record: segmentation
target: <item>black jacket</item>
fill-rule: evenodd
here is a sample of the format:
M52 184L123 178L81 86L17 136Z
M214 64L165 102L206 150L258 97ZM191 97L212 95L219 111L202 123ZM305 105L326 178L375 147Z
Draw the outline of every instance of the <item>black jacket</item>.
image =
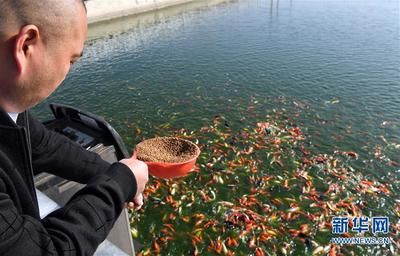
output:
M5 111L0 110L0 255L26 256L33 255L92 255L100 243L104 240L123 209L124 203L135 196L137 187L136 180L129 168L120 163L110 164L104 161L96 154L85 150L65 137L54 132L47 130L41 123L34 119L26 112L20 114L16 125ZM43 171L49 172L67 179L87 184L84 188L74 195L70 201L63 207L53 212L43 219L39 217L38 204L34 187L33 174Z

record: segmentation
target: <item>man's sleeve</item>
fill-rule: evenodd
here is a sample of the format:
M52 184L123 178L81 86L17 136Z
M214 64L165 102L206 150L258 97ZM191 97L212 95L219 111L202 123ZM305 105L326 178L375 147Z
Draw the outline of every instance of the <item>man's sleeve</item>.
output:
M93 255L98 246L106 237L123 208L125 202L133 197L136 192L136 181L134 176L127 166L120 163L115 163L103 174L97 175L81 190L75 194L65 206L53 212L40 221L30 216L21 214L7 193L7 187L4 181L4 172L0 168L0 256L19 255L29 256L58 255Z
M101 173L103 173L110 167L109 163L105 161L97 154L86 150L63 135L47 129L42 123L35 119L27 112L27 118L29 118L30 132L32 151L33 168L35 172L47 172L63 178L85 184L90 181L91 178Z

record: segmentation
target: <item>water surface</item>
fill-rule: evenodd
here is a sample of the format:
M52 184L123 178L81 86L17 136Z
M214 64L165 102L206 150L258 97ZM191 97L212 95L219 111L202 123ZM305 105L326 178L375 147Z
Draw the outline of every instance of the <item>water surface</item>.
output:
M239 1L211 1L206 4L179 7L91 27L90 40L86 47L84 56L73 68L67 79L48 101L35 108L35 112L42 118L48 118L47 102L55 102L69 104L103 116L115 126L130 148L145 136L154 136L154 127L167 122L173 127L195 129L216 115L225 115L233 123L246 117L238 116L238 109L247 107L253 96L265 111L277 108L299 106L304 109L301 123L305 125L314 142L320 150L329 152L336 149L361 151L370 144L381 142L383 136L390 141L399 143L400 97L400 87L399 6L397 1L353 1L331 0L326 1L308 0L266 1L243 0ZM142 136L135 136L133 125L143 131ZM284 98L279 104L273 99Z

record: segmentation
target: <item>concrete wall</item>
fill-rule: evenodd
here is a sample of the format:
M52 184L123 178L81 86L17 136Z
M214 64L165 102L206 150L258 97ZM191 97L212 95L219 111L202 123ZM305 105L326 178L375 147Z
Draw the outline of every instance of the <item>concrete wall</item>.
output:
M88 13L89 24L121 17L130 15L159 9L171 6L185 3L199 1L203 0L90 0L86 2Z

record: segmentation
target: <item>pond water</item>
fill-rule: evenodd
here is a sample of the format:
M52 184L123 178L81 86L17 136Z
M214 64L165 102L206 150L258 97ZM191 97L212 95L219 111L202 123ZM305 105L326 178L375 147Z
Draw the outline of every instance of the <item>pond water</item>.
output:
M276 109L286 109L296 125L301 126L318 153L332 153L336 150L357 152L361 159L355 166L360 166L375 155L377 147L383 149L400 143L400 34L399 5L397 0L378 1L374 0L264 0L240 0L236 1L210 1L206 4L192 4L92 26L83 58L75 65L61 87L45 102L35 107L34 112L42 119L48 118L50 113L46 104L52 102L67 104L104 116L122 136L129 148L144 139L174 129L197 129L217 116L223 116L230 126L239 128L244 123L253 123L252 116L244 114L250 105L260 116ZM398 198L400 160L399 147L392 147L384 153L390 165L361 169L366 175L387 182L392 181L395 192L393 197Z
M48 101L35 108L38 115L45 118L49 112L46 105L49 101L73 105L103 116L115 126L131 147L135 141L133 131L128 129L126 123L134 124L150 134L153 126L170 121L174 127L196 128L203 121L222 114L227 115L234 122L241 118L234 112L249 102L252 96L262 99L284 97L292 104L300 104L314 113L303 120L317 144L324 150L340 147L349 150L359 150L365 145L366 141L382 135L398 142L400 138L400 61L399 6L397 1L319 1L315 0L259 1L230 1L212 7L182 8L170 15L159 12L143 18L124 22L123 32L115 32L99 39L89 41L83 57L75 66L66 80ZM266 104L266 108L281 107L272 101L271 105Z

